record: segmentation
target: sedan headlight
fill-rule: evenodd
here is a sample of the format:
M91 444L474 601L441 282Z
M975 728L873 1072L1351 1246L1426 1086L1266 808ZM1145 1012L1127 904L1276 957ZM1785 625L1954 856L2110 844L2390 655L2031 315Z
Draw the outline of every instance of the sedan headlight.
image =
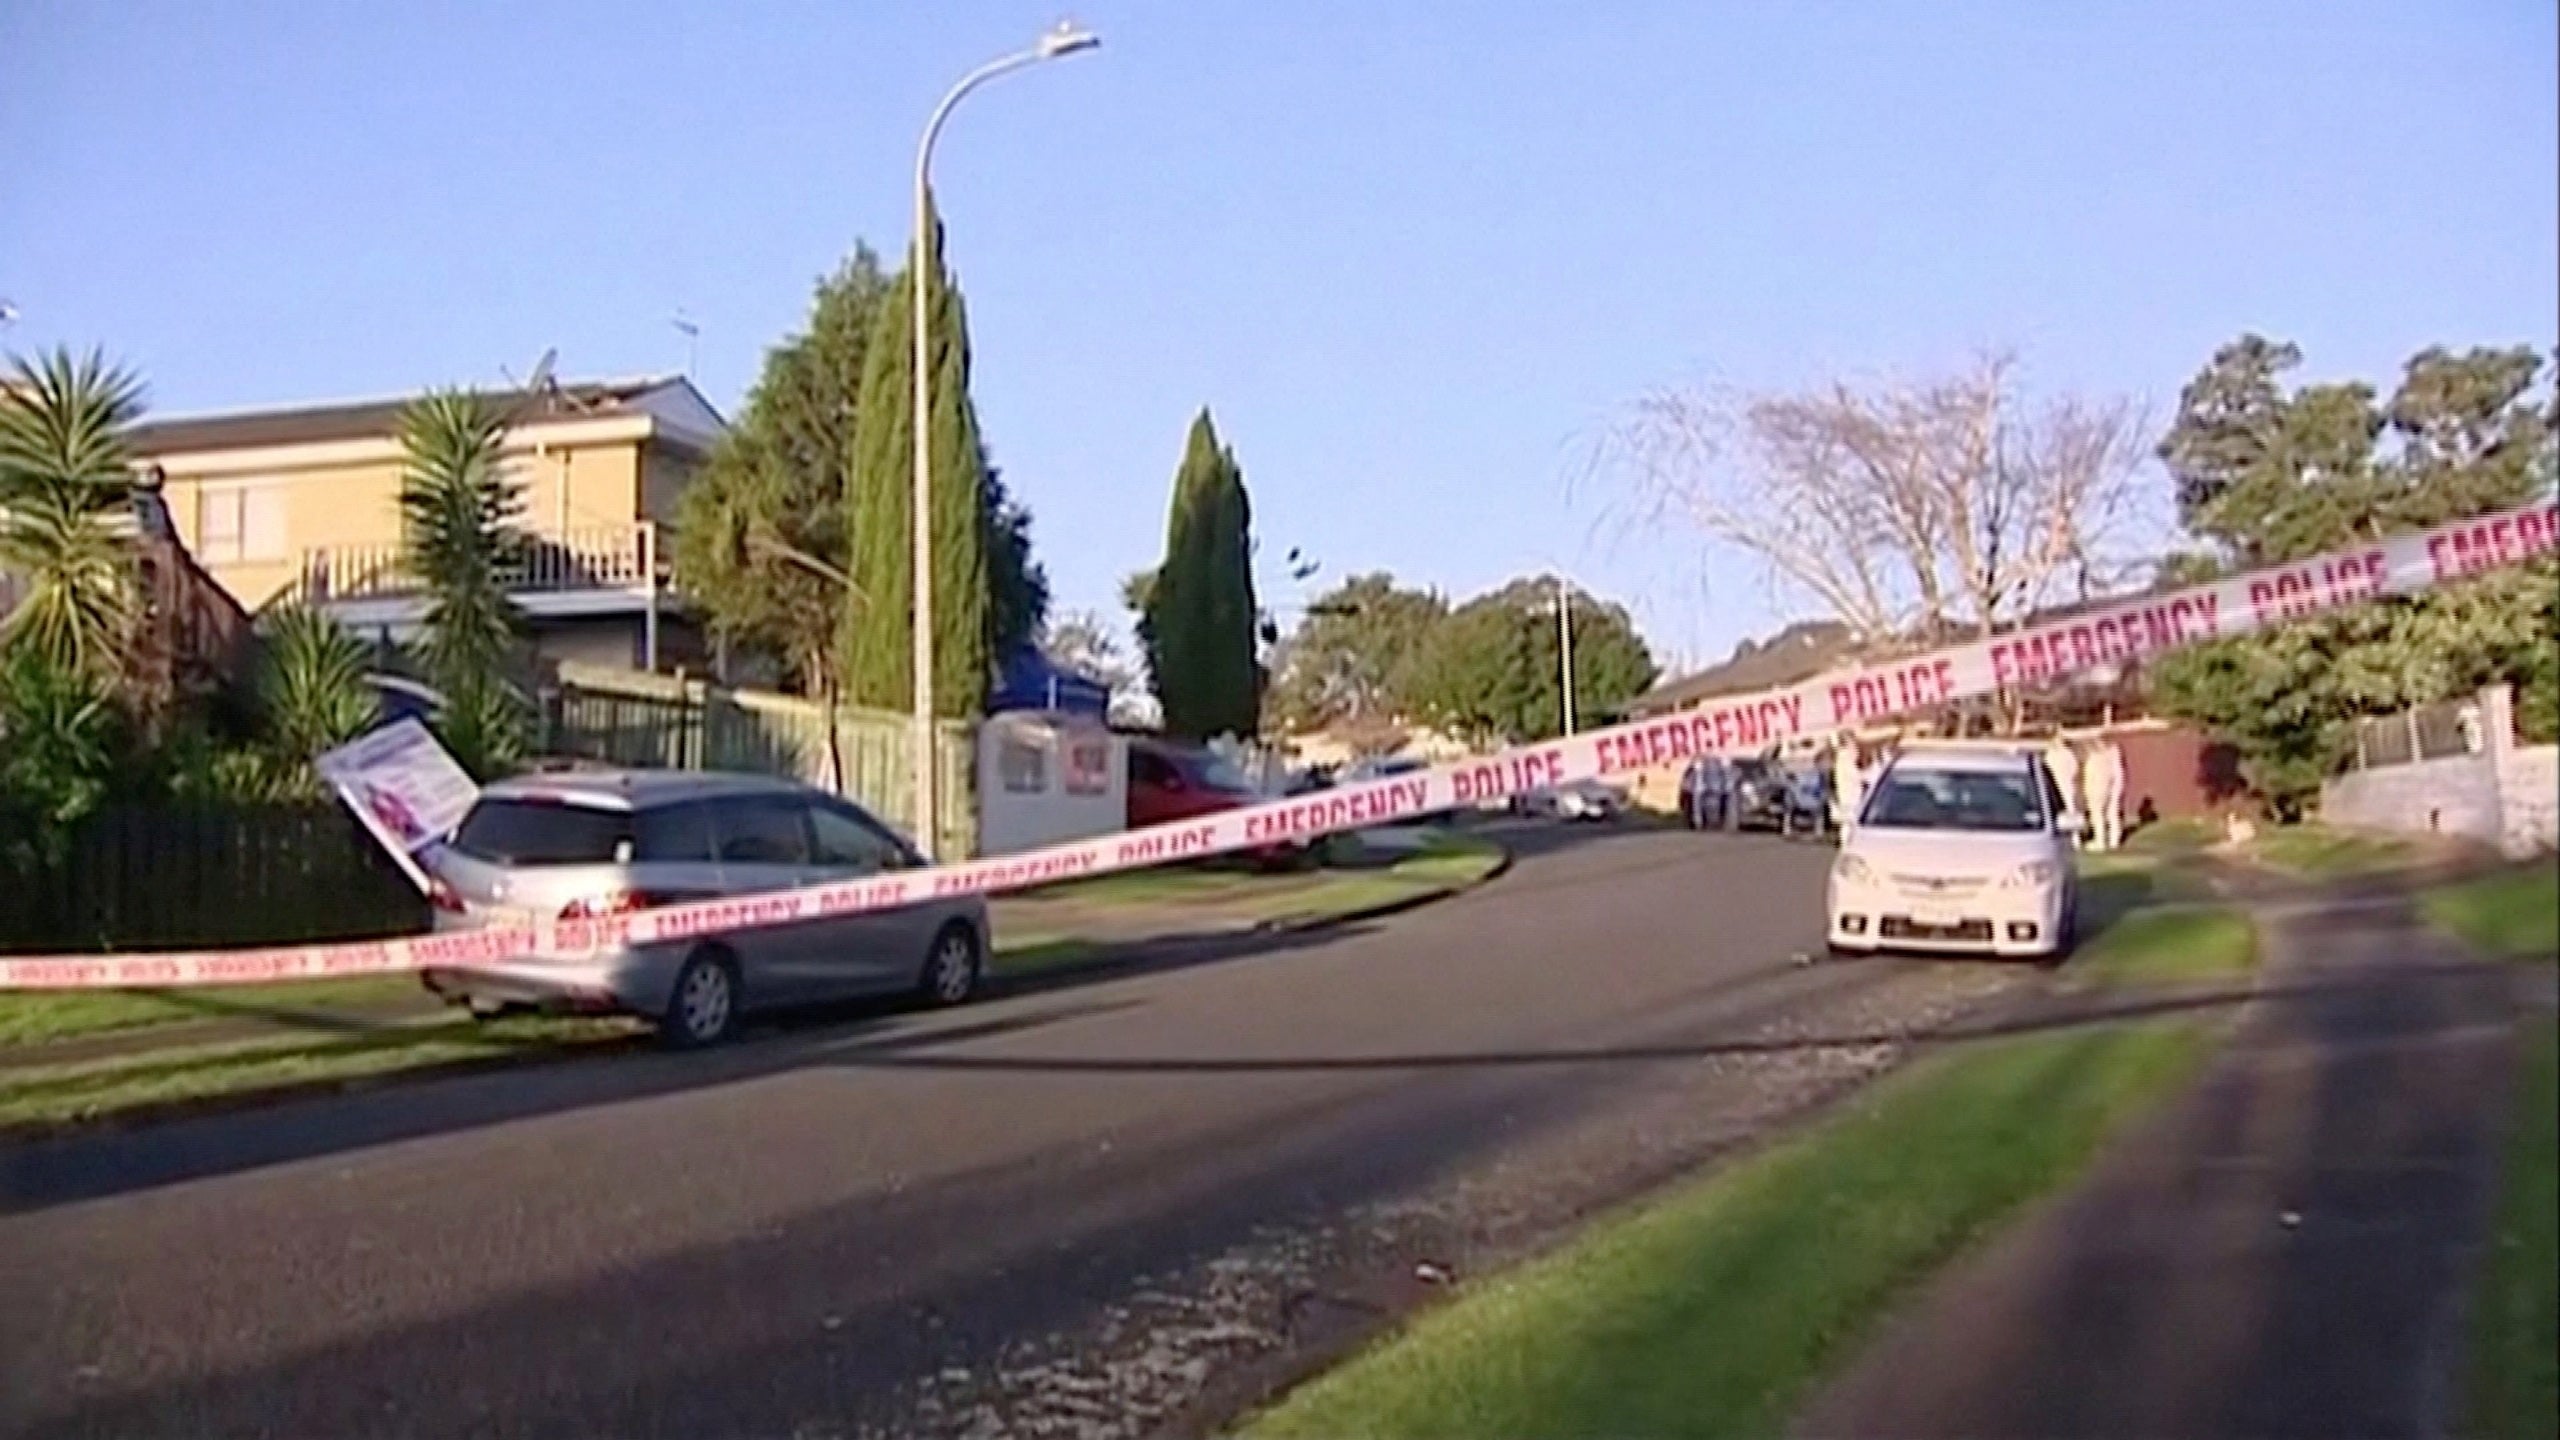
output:
M2050 885L2057 878L2058 868L2053 862L2040 860L2023 863L2002 880L2002 887L2008 889L2039 889Z
M1875 879L1875 873L1870 865L1860 857L1852 854L1842 853L1834 860L1834 878L1844 884L1861 885L1872 884Z

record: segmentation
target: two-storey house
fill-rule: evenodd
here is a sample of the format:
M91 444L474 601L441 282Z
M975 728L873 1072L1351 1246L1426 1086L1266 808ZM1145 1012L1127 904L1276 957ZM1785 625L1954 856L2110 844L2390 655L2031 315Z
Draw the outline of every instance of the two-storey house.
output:
M526 500L520 521L532 542L508 578L538 658L660 668L701 662L701 637L670 595L668 531L684 488L715 445L725 422L682 376L550 385L488 396L508 419L501 451ZM158 468L171 524L198 564L250 611L290 598L323 608L361 635L400 640L416 631L428 600L402 563L400 422L405 398L158 419L137 427L132 443L138 466Z

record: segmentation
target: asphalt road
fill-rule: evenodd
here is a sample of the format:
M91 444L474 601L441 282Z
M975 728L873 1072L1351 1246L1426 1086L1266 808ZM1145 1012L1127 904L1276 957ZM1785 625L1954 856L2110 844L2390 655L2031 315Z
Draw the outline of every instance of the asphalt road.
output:
M1886 1064L1906 1027L1933 1024L2011 982L2012 972L1971 965L1793 963L1816 939L1824 848L1762 838L1523 827L1515 870L1477 893L1385 921L928 1014L792 1025L715 1054L641 1054L445 1081L0 1151L0 1435L553 1435L1120 1434L1195 1429L1353 1341L1435 1287L1532 1248L1603 1205L1756 1136Z

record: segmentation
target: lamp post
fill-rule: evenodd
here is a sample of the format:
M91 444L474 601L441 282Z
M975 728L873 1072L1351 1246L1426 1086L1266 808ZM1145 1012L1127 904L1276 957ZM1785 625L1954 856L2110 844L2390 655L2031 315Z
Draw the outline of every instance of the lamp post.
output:
M1559 572L1555 578L1557 614L1560 643L1560 686L1563 733L1568 736L1576 733L1576 690L1572 650L1573 636L1569 605L1569 581Z
M933 246L929 170L934 144L952 109L972 90L1001 74L1096 47L1098 36L1063 21L1032 48L994 60L965 75L945 96L930 115L918 149L914 195L915 217L914 257L911 276L913 400L912 433L912 610L914 842L927 856L937 856L939 835L933 692L934 653L930 524L930 455L927 435L931 400L929 364L927 278L939 270Z

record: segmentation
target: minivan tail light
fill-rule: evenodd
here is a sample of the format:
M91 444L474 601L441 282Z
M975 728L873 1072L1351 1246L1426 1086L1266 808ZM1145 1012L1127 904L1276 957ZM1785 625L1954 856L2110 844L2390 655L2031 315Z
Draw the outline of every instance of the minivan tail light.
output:
M430 877L427 890L427 898L432 908L451 914L463 914L467 912L467 904L461 894L449 883L440 877Z
M667 898L644 891L623 890L573 900L560 911L559 918L563 920L601 919L656 907L668 903Z

